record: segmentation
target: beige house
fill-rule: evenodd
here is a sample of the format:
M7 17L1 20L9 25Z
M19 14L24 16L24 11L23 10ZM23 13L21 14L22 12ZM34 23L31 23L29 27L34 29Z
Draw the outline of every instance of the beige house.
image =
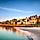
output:
M35 24L38 20L40 23L40 18L39 16L37 21L37 15L35 16L31 16L27 18L28 17L24 18L20 19L21 18L17 19L15 20L17 21L13 20L16 22L11 21L11 24Z
M17 24L35 24L37 21L36 16L32 16L24 19L20 19L18 22L17 20Z
M40 22L40 16L37 17L37 22Z
M26 20L26 24L35 24L37 21L37 17L35 16L31 16L27 18L26 18L25 22Z

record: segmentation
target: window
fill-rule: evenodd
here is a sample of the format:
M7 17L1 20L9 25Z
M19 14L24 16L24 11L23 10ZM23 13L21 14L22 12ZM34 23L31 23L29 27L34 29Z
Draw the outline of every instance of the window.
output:
M22 19L23 22L25 19Z
M20 23L23 24L23 22Z
M34 23L34 22L33 21L33 23Z
M28 18L31 20L31 17Z
M17 22L14 23L17 24Z
M28 19L27 22L29 21Z

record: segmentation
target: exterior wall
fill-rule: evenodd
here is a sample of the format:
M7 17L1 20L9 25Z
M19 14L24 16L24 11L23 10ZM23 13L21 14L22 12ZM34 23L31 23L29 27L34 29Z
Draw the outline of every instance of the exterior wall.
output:
M36 20L39 22L40 22L40 19Z
M40 23L40 18L39 21Z
M25 24L25 22L22 23Z
M17 22L17 24L21 24L21 22Z
M37 21L36 17L34 18L35 17L31 17L31 21L29 18L26 20L26 24L35 24ZM27 21L28 19L29 21Z
M31 17L32 20L36 19L36 17Z
M23 21L23 24L35 24L37 21L36 15L35 17L31 17L31 19L28 18L30 17L24 19L26 20L22 21L22 19L18 19L17 22L19 20L21 21L16 23L19 24L21 24ZM10 22L13 24L15 24L15 22ZM40 23L40 18L39 21ZM38 16L38 18L39 18L39 17ZM30 21L27 21L28 20Z

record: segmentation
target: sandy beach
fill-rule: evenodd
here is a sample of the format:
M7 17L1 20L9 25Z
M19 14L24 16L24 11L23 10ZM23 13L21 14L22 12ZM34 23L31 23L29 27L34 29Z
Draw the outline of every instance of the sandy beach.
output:
M34 39L32 40L40 40L40 28L38 27L39 28L35 27L31 28L33 27L30 28L24 27L17 28L17 27L15 28L19 31L17 32L22 32L26 35L30 36Z

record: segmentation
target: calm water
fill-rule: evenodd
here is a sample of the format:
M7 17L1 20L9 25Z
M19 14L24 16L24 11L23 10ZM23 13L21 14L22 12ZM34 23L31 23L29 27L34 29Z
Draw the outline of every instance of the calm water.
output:
M8 31L5 29L0 29L0 40L30 40L28 38L21 33L13 32L12 31Z

